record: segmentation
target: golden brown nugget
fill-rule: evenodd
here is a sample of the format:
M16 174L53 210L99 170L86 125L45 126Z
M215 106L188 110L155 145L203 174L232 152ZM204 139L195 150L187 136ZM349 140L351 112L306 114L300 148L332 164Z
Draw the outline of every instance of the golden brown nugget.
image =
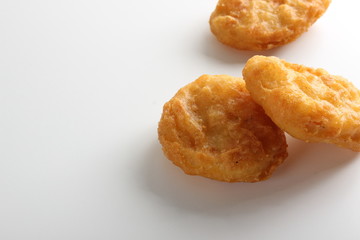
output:
M242 50L265 50L286 44L296 39L310 27L318 18L322 16L330 4L331 0L219 0L215 10L210 17L210 24L211 30L220 42L235 48Z
M263 107L267 115L282 129L294 137L309 142L321 142L332 143L345 148L348 148L354 151L360 151L360 91L351 83L342 77L330 75L328 72L322 69L315 69L296 64L288 63L275 57L254 56L247 62L243 71L243 75L246 82L247 88L255 101Z
M217 180L229 182L256 182L269 178L273 172L284 160L287 156L287 146L284 134L265 114L262 108L252 100L246 88L243 79L224 75L203 75L195 81L180 89L172 99L164 105L163 112L158 128L159 140L163 147L163 151L169 159L186 173L192 175L198 175Z

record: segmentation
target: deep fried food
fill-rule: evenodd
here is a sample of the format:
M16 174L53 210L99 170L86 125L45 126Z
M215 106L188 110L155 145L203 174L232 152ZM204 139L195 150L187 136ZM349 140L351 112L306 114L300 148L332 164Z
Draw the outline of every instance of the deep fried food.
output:
M248 60L243 71L243 75L246 82L246 86L254 100L263 107L267 115L282 129L291 135L299 139L309 142L323 142L332 143L342 147L351 149L354 151L360 151L360 91L351 83L345 79L339 76L334 76L322 69L315 69L296 64L288 63L275 57L256 56Z
M235 48L242 50L267 50L290 42L296 39L304 32L325 12L331 1L332 0L219 0L215 10L210 17L210 24L211 30L220 42Z
M243 79L224 75L203 75L195 81L180 89L172 99L164 105L163 112L158 129L159 140L163 147L163 152L173 163L183 169L185 173L192 175L199 175L213 179L229 182L241 181L246 182L256 182L269 178L273 172L284 160L287 156L287 146L284 134L265 114L262 108L252 100L246 88Z

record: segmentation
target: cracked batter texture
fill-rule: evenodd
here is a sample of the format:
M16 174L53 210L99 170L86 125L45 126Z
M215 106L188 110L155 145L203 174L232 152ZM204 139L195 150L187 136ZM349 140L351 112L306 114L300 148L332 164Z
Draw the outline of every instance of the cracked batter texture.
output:
M252 100L249 93L246 89L244 79L224 75L203 75L195 81L180 89L172 99L164 105L161 119L158 128L159 140L163 147L163 151L167 158L182 169L186 173L192 175L198 175L225 182L256 182L269 178L273 172L287 157L287 146L284 132L279 129L264 112L262 108Z
M330 4L331 0L219 0L215 10L210 17L210 24L211 30L218 40L223 43L232 47L242 50L265 50L286 44L296 39L310 27L318 18L322 16Z
M360 150L360 91L350 82L339 76L330 75L328 72L322 69L315 69L296 64L292 64L274 57L253 56L246 64L243 70L243 76L246 82L246 86L254 100L263 107L267 115L282 129L294 137L309 142L323 142L330 143L359 152Z

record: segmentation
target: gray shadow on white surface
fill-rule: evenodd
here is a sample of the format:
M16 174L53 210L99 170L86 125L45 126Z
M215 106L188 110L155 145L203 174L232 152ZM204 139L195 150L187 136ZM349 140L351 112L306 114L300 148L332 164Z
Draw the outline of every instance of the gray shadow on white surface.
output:
M197 176L190 176L183 173L181 169L174 165L164 157L159 143L154 141L146 154L145 161L141 167L141 183L145 191L149 192L160 198L163 203L178 210L184 211L195 212L208 215L227 216L250 213L269 207L275 206L285 202L290 199L312 190L318 184L329 179L354 159L357 155L357 153L327 144L310 144L290 138L288 138L289 150L289 157L285 163L277 170L269 180L257 183L228 183L220 182Z

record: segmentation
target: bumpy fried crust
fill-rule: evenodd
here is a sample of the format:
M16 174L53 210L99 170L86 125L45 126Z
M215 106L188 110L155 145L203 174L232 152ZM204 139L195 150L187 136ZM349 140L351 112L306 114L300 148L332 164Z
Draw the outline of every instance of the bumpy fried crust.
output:
M325 12L331 1L332 0L219 0L216 8L210 18L210 24L211 30L220 42L235 48L242 50L265 50L286 44L296 39L304 32Z
M195 81L180 89L174 97L164 105L163 112L158 129L159 140L163 147L163 151L169 159L186 173L192 175L199 175L220 181L233 182L239 181L248 182L256 182L269 178L274 170L282 163L287 156L287 146L284 134L265 114L262 108L252 100L246 88L243 79L222 75L203 75Z
M299 139L309 142L323 142L332 143L345 148L348 148L354 151L360 151L360 91L351 83L345 79L339 76L334 76L322 69L315 69L295 64L288 63L275 57L254 56L247 62L243 71L243 75L246 82L247 88L255 101L263 107L267 115L282 129L291 135Z

